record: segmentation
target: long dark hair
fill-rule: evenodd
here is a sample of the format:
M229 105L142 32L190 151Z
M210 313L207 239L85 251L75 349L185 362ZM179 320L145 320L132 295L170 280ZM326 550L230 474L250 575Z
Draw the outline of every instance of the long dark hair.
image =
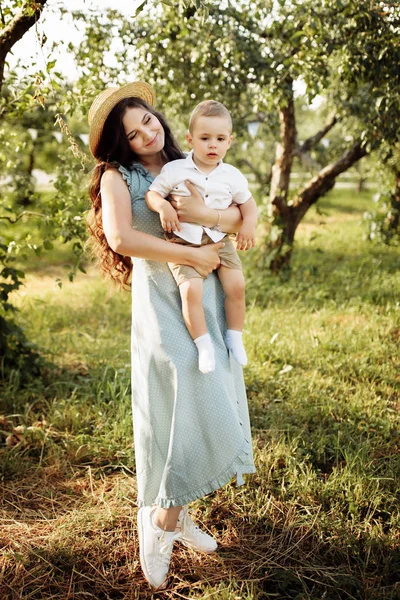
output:
M96 149L97 164L93 170L89 191L92 207L88 216L88 229L91 236L90 243L93 253L96 257L103 274L118 283L122 288L130 288L130 276L132 268L131 258L114 252L108 244L102 226L102 206L100 188L101 177L108 168L115 167L115 163L128 168L134 162L140 162L140 158L131 149L122 121L126 111L130 108L142 108L155 116L160 122L164 130L165 138L164 147L162 151L165 163L180 158L184 156L173 136L165 117L141 99L133 97L121 100L110 113L105 122L99 143Z

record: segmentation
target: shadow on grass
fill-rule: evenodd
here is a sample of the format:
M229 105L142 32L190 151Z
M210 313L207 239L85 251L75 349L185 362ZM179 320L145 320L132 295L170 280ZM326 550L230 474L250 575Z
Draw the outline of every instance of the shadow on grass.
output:
M245 487L237 490L231 485L197 502L197 518L219 539L220 549L216 555L199 555L177 546L173 556L171 588L162 594L154 595L144 580L139 567L133 481L122 472L122 467L111 469L100 468L103 449L82 456L74 440L74 453L68 449L68 439L62 436L53 440L60 452L58 459L50 454L48 464L41 440L52 435L52 428L47 428L14 458L25 467L0 486L1 516L0 597L6 599L91 599L202 598L234 599L273 598L304 600L397 600L399 591L400 553L394 544L390 518L396 511L396 473L400 472L400 440L387 412L377 411L373 421L367 412L358 412L348 403L339 403L334 408L320 398L333 393L329 388L321 390L305 404L284 404L293 392L280 380L258 380L248 371L247 382L252 418L257 425L254 435L258 472ZM123 385L108 371L99 385L100 364L93 372L82 367L60 372L58 382L65 394L63 379L72 379L74 385L80 384L83 400L101 388L105 394L99 400L104 415L108 404L130 397ZM76 424L77 431L85 430L91 423L88 404ZM360 499L353 492L364 481L371 481L371 490ZM45 387L47 401L58 388ZM36 411L47 408L44 400L35 405ZM104 460L113 463L109 448ZM339 479L347 466L350 476ZM281 403L270 402L279 394ZM63 414L64 426L69 417Z
M219 540L219 551L211 555L195 553L175 544L171 565L171 584L166 592L155 594L150 590L140 571L136 526L136 509L131 499L132 489L130 480L121 474L106 477L99 471L93 472L90 478L82 471L61 472L54 469L30 475L6 488L1 486L3 514L0 590L2 599L46 599L61 600L90 598L94 600L164 598L225 598L256 599L271 598L315 600L320 597L329 600L396 600L398 591L400 561L397 549L385 547L384 542L370 538L368 532L349 541L346 537L327 536L318 524L320 509L316 506L307 507L308 515L300 504L284 504L270 494L266 495L263 516L256 516L249 502L249 512L245 515L237 497L230 503L221 489L200 502L196 515L201 526L210 530ZM257 475L250 479L245 494L254 497L263 482ZM226 490L231 498L237 495L231 484Z
M371 209L373 206L372 197L374 194L374 190L367 190L361 193L359 193L354 190L336 189L326 195L320 199L314 210L309 212L312 214L318 211L333 213L345 213L353 215L362 215L365 211Z

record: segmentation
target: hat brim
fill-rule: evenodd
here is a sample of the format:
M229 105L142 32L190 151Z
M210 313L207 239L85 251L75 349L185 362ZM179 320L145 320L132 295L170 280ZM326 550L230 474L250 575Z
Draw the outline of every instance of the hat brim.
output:
M89 132L89 148L93 156L96 158L96 153L103 129L106 120L113 108L123 99L133 97L140 98L152 106L155 104L155 94L153 88L148 84L144 82L134 82L122 86L119 88L109 88L97 96L90 107L89 114L90 131Z

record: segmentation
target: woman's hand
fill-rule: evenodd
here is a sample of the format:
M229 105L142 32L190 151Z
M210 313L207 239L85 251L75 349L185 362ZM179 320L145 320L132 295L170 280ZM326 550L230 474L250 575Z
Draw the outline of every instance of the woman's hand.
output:
M210 209L205 206L204 201L196 186L189 181L184 182L190 193L190 196L179 196L172 194L169 196L173 199L171 203L178 215L179 220L183 222L194 223L199 223L203 224L204 219L209 219L209 213Z
M220 211L221 215L219 216L216 209L206 206L202 197L195 186L189 181L185 181L185 185L189 190L192 195L184 197L170 194L172 199L171 204L175 208L180 222L196 223L208 228L213 228L220 221L219 226L220 230L227 233L234 233L238 231L242 224L242 217L238 206L232 205L226 209Z
M203 277L205 277L220 266L220 259L218 254L218 250L226 245L222 242L217 242L219 243L205 245L198 248L193 248L193 254L191 260L191 266Z

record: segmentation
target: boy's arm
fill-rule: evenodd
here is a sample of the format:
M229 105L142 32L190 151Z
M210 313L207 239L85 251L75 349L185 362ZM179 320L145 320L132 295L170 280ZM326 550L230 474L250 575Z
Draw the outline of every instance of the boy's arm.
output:
M163 207L165 203L170 204L158 191L153 190L149 189L145 195L145 200L148 207L154 212L160 213L160 211Z
M237 235L237 250L247 250L255 246L256 229L257 219L257 204L252 196L245 202L238 205L243 219L243 223Z
M172 206L170 202L165 199L159 192L149 189L145 195L145 200L147 205L152 211L157 212L160 216L161 224L164 230L170 233L175 230L180 231L181 228L177 212Z

